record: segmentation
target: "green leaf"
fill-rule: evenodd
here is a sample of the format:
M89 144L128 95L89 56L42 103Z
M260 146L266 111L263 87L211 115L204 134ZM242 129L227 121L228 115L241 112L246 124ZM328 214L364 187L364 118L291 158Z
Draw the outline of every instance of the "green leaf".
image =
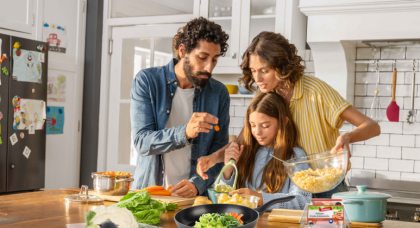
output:
M128 199L134 196L135 195L137 194L135 193L130 193L126 194L122 199L121 197L120 202Z
M174 210L178 209L178 207L177 203L168 203L166 206L166 210L170 211L174 211Z
M85 223L86 221L86 226L89 226L89 224L92 219L96 214L94 211L90 211L89 213L85 213L84 215Z
M121 209L122 207L129 208L135 208L139 205L141 205L148 204L148 203L151 198L148 192L144 190L139 192L127 199L116 204L116 206L120 207Z
M137 221L137 222L141 223L148 224L152 225L157 224L161 222L159 218L159 216L163 213L160 211L155 209L151 209L149 210L143 211L135 213L133 213L133 215Z

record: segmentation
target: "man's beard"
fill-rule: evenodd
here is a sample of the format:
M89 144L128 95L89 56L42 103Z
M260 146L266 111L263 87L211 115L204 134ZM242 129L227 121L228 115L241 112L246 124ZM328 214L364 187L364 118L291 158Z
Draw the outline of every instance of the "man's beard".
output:
M189 82L196 88L201 90L207 85L209 81L212 76L212 74L208 72L204 72L198 71L195 73L194 74L193 68L190 64L189 59L190 58L186 57L184 63L184 68L183 66L184 73L186 76ZM199 77L201 76L199 75L205 75L209 77L207 79Z

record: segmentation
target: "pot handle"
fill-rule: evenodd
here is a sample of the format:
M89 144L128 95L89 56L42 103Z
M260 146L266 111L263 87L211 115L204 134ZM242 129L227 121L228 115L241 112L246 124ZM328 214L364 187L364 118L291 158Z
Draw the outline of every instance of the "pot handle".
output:
M294 196L288 196L286 197L282 197L275 199L272 200L255 209L259 214L259 216L260 216L265 213L265 212L268 208L274 204L278 203L282 203L290 201L294 199L296 197Z
M345 204L363 204L364 202L360 200L343 200L342 202Z
M114 181L116 182L131 182L135 180L132 178L124 178L126 179L120 179Z

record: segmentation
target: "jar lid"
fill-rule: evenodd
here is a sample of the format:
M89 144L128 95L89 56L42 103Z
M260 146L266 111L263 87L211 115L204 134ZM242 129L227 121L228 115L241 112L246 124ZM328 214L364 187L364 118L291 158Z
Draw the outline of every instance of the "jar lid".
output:
M383 193L375 192L366 192L366 190L367 186L365 185L356 186L356 188L359 190L357 191L353 191L336 193L332 195L332 198L335 199L360 199L364 200L373 199L387 199L392 197L391 195Z

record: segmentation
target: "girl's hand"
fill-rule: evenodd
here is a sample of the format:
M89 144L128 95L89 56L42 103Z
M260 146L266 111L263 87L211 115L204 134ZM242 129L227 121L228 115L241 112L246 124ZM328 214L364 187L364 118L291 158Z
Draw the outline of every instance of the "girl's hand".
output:
M248 188L242 188L231 192L228 194L231 195L238 194L240 196L251 195L259 197L260 199L258 203L258 206L262 206L263 204L263 197L262 193L259 193L255 191Z
M237 162L238 161L241 154L243 150L244 146L242 144L239 148L239 146L236 142L232 142L229 147L225 150L225 154L224 163L226 166L232 158Z
M244 146L242 145L239 147L238 143L232 142L229 147L225 150L225 154L224 163L226 165L229 163L230 159L234 159L237 162L243 150ZM226 169L223 174L225 179L227 180L231 178L233 167L230 167Z

